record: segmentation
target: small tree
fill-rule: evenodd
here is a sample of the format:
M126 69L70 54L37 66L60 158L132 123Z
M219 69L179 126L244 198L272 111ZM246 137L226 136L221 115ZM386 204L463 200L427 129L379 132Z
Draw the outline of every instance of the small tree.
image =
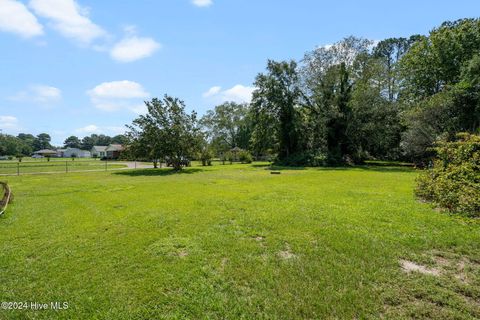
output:
M211 165L211 161L213 157L213 153L212 152L208 146L204 146L206 147L202 148L199 154L199 157L202 163L202 167L203 166Z
M162 100L155 98L150 101L145 102L148 110L147 115L142 115L133 121L132 125L127 126L131 131L127 133L129 148L134 155L139 158L147 158L152 159L155 168L158 168L158 159L167 159L176 172L181 170L198 151L201 140L200 131L197 124L196 113L187 114L185 111L185 106L184 102L176 98L165 95Z
M252 155L248 152L248 151L244 150L240 152L238 157L241 163L252 163L253 159Z
M233 164L234 158L234 154L230 151L229 151L224 154L225 160L229 161L230 164Z

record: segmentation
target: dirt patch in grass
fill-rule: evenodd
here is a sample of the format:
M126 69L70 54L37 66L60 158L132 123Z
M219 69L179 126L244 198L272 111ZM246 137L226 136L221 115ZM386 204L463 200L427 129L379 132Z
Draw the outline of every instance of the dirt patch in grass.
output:
M414 263L414 262L406 260L400 260L400 263L403 271L407 273L415 272L419 272L419 273L431 275L435 276L439 276L441 272L437 269L433 268L429 268L425 266L418 264Z
M297 255L293 253L289 245L287 243L285 246L285 250L279 251L278 254L279 257L284 260L288 260L293 259L298 257Z
M385 301L384 318L446 319L475 319L480 318L480 264L476 257L447 251L434 250L421 254L411 256L407 259L403 259L398 262L403 275L390 282L390 287L385 290Z

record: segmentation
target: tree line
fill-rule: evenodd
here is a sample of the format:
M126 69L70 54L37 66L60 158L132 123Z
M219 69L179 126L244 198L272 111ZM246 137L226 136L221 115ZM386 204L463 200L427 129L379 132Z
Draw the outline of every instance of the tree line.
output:
M298 61L268 61L265 71L256 76L251 104L228 102L215 107L198 120L195 112L187 115L184 103L179 99L167 96L147 102L148 113L134 120L127 134L133 155L153 159L171 158L180 163L181 159L209 154L221 156L235 147L250 151L256 158L270 157L279 163L287 165L336 165L348 163L359 163L367 159L406 160L421 164L427 162L432 154L431 148L437 139L454 138L458 132L478 133L480 122L480 19L464 19L452 22L445 22L425 36L416 34L408 38L389 38L376 43L370 40L351 36L329 46L315 48Z
M367 159L404 160L422 164L427 163L433 154L432 147L439 139L453 139L458 132L478 133L480 124L480 19L462 19L452 22L446 22L435 28L427 35L413 35L407 38L390 38L377 42L351 36L331 45L312 49L299 61L268 61L265 71L256 75L251 103L245 104L226 102L210 110L199 120L195 112L187 113L184 102L177 98L166 96L146 102L148 112L134 120L127 128L127 134L111 138L103 135L93 135L80 139L74 136L67 138L64 146L89 149L94 145L127 144L130 157L152 160L156 163L166 160L178 169L192 158L207 160L212 157L224 157L233 149L246 150L259 160L268 158L285 165L340 165L348 163L360 163ZM21 134L16 137L0 135L0 154L28 154L35 150L50 147L50 138L46 133L36 136Z
M16 136L5 134L0 134L0 156L30 156L35 151L46 149L56 149L51 143L51 137L48 133L43 133L36 135L25 133L21 133ZM78 136L70 136L64 141L63 148L77 148L86 150L90 150L95 145L106 146L110 144L124 144L128 142L124 135L117 135L113 137L102 134L91 134L80 139Z

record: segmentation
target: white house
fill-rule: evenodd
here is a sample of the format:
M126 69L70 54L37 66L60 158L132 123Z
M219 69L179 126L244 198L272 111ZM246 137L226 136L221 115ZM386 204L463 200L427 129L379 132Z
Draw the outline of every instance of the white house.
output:
M87 158L91 157L91 152L86 150L82 150L77 148L68 148L63 151L63 157L66 158L76 157L77 158Z
M91 153L92 157L99 158L103 158L107 156L107 154L106 150L108 146L93 146L91 150Z

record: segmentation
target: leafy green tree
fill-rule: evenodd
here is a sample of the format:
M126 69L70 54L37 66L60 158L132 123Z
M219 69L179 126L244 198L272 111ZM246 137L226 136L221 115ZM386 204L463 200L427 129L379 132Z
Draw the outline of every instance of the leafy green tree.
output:
M381 69L380 74L385 92L388 99L391 102L396 100L400 91L402 77L400 73L399 62L402 57L406 54L412 45L412 44L421 39L420 35L415 35L408 38L390 38L380 41L373 50L373 57L378 60L383 68Z
M82 145L80 139L76 136L69 136L64 142L64 147L67 148L81 148Z
M459 82L461 74L462 67L469 61L480 51L480 19L463 19L452 22L445 22L439 27L430 32L429 36L421 37L400 60L404 80L403 87L404 85L403 93L408 100L415 102L420 101L425 98L438 93L448 86Z
M265 131L273 131L276 141L278 141L278 157L280 161L287 159L300 151L300 139L298 121L298 112L297 110L302 103L303 94L300 87L299 77L296 62L290 61L277 62L270 60L267 65L267 73L261 73L256 78L255 85L256 89L253 94L252 107L256 129L263 133ZM256 133L255 139L262 139L264 135ZM254 141L257 143L263 143L260 141Z
M5 134L0 134L0 156L15 156L20 153L19 150L19 143L22 141L17 138L11 135Z
M114 144L119 144L123 145L127 143L128 141L128 140L125 135L119 134L121 135L117 135L111 138L111 143Z
M98 135L96 134L92 134L89 136L85 136L81 141L81 145L82 149L89 150L91 150L93 146L98 145Z
M33 143L33 146L34 150L51 149L52 147L51 143L50 145L51 139L51 138L49 134L45 133L40 133L42 134L37 135Z
M165 95L162 100L156 98L146 102L148 111L146 115L141 115L133 121L132 125L128 126L129 148L135 156L152 159L156 169L159 159L165 159L173 165L174 170L178 171L195 155L198 150L202 139L195 112L187 114L185 110L185 106L184 102L171 96Z
M251 128L252 126L249 115L249 106L246 104L240 104L233 102L227 102L215 107L214 110L210 110L201 118L200 123L207 131L209 133L211 142L216 147L217 152L221 153L233 148L238 147L244 149L248 149L251 135Z
M21 140L19 153L20 152L24 156L30 155L32 154L34 150L34 146L35 138L32 134L21 133L19 134L18 134L17 138Z

